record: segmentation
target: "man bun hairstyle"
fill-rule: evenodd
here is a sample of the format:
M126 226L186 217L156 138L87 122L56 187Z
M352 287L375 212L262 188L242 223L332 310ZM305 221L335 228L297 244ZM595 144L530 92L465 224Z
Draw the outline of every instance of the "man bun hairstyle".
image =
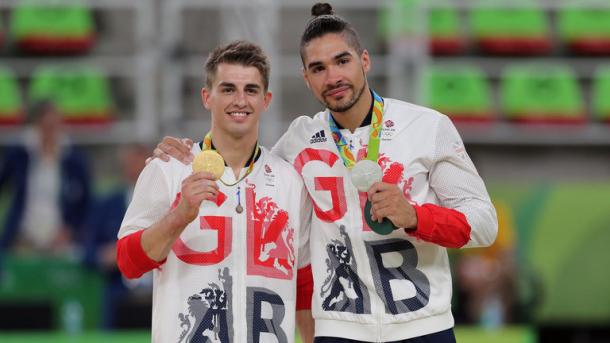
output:
M311 9L311 15L315 17L323 15L334 15L334 11L331 5L327 3L316 3Z
M205 80L207 89L211 89L215 79L218 65L222 63L242 65L248 67L253 67L257 68L261 75L263 82L265 91L268 91L270 72L268 57L260 47L250 42L241 40L236 40L226 45L215 48L209 55L205 65Z
M344 38L349 46L355 50L359 55L363 52L358 34L354 27L348 22L336 14L331 5L327 3L317 3L311 7L311 14L313 17L308 22L301 38L300 47L300 53L303 64L305 61L305 48L310 41L328 34L341 34Z

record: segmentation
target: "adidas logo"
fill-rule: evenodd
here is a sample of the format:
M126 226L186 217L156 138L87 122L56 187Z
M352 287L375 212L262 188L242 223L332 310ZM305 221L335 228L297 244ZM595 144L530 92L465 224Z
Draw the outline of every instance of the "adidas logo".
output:
M312 136L310 140L310 144L317 143L326 142L327 140L327 139L325 135L325 131L324 130L320 130L320 131L316 133Z

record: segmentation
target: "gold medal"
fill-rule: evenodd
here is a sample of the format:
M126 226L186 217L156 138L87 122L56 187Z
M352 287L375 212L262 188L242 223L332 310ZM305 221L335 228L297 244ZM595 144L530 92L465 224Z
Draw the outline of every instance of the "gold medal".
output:
M197 155L194 159L192 166L193 171L196 172L204 171L213 174L216 180L220 179L224 172L225 166L223 157L214 150L204 150Z

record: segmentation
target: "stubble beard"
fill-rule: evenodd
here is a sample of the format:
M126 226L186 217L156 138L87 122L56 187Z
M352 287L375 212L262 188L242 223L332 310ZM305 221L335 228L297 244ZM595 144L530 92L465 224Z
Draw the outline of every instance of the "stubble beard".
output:
M325 98L324 103L324 104L330 111L335 112L343 112L347 111L353 107L358 101L361 97L364 92L365 88L365 84L363 84L361 88L356 92L354 92L352 96L347 102L342 104L340 103L333 105L328 101ZM353 86L350 86L350 89L354 90Z

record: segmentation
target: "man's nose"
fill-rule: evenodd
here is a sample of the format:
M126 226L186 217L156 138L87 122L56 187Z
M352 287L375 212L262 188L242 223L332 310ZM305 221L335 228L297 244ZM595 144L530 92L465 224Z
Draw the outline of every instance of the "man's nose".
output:
M246 100L246 96L245 92L243 92L239 91L235 93L234 104L240 107L242 107L246 106L247 102Z
M329 66L327 69L327 74L326 83L331 86L337 84L341 79L341 75L339 70L340 69L335 66Z

